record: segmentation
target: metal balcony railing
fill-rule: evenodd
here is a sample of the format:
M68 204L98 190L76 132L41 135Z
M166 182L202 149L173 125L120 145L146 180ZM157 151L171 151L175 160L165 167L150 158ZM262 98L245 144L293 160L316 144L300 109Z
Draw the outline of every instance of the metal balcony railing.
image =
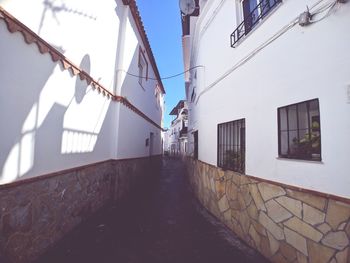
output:
M282 2L282 0L261 0L257 6L248 14L244 16L244 20L238 26L231 35L231 47L235 47L234 46L243 36L248 34L261 20L275 8L278 4Z
M180 133L179 136L180 138L185 137L187 136L188 128L189 127L183 127L181 131L180 129Z

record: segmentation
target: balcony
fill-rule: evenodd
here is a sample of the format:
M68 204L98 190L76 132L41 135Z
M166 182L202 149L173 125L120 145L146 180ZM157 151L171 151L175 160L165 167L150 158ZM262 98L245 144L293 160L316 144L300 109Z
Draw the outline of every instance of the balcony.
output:
M187 137L187 133L188 129L187 127L183 127L180 131L180 136L178 137L182 138Z
M274 9L283 1L281 0L261 0L254 8L250 10L249 6L251 1L246 1L247 5L243 3L243 9L244 19L238 26L231 35L231 47L235 47L235 44L246 35L262 20Z

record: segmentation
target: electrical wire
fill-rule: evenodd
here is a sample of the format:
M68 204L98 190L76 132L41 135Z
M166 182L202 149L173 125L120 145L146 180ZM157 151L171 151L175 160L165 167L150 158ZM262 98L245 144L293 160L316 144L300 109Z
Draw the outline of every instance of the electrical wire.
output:
M316 13L311 14L311 17L315 17L314 16L322 13L326 11L327 11L327 13L322 17L316 20L312 20L309 22L314 23L316 23L321 21L329 16L336 6L338 2L337 0L333 2L321 9L323 10L319 11L314 12ZM327 10L328 8L328 11Z
M201 96L205 93L211 89L228 76L234 71L246 63L258 53L266 47L272 43L288 31L296 25L298 24L299 17L297 17L266 41L264 43L238 62L221 76L209 85L202 90L197 96L196 101L195 99L195 104L197 104ZM334 8L339 1L335 0L327 5L323 6L316 10L314 12L312 15L316 15L325 11L328 9L327 14L323 17L318 20L312 21L310 22L314 23L318 22L322 20L328 16ZM320 0L311 7L312 10L321 3L326 0Z
M165 77L161 77L160 80L164 80L174 78L183 75L188 72L194 69L199 68L204 68L204 66L203 65L199 65L190 68L180 73L179 73ZM124 70L119 70L129 75L135 77L145 79L158 80L160 79L150 77L146 77L140 76L136 74L131 73Z

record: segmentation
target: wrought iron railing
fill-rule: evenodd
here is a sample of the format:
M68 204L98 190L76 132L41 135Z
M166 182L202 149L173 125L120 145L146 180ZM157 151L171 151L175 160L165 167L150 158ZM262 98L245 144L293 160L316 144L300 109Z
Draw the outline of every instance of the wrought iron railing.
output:
M282 2L282 0L261 0L257 6L248 14L244 15L244 19L238 26L231 35L231 47L235 47L234 46L241 38L249 33L261 20L275 8L278 4Z
M189 127L183 127L181 131L180 129L180 139L182 137L186 137L187 136L188 128Z

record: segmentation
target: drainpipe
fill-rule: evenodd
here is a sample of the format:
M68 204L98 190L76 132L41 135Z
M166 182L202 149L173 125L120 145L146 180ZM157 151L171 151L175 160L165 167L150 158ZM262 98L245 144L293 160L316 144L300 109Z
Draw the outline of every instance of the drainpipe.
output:
M125 73L123 71L123 65L125 46L125 40L128 11L129 7L126 5L121 3L121 1L116 1L120 4L116 7L116 12L120 22L119 25L118 36L118 40L116 53L115 68L115 72L113 92L116 96L121 96L121 91L123 78L125 77ZM121 104L116 102L113 115L111 120L114 128L112 138L113 136L112 143L113 141L112 147L112 151L111 153L114 159L118 159L118 141L120 125L120 110Z

